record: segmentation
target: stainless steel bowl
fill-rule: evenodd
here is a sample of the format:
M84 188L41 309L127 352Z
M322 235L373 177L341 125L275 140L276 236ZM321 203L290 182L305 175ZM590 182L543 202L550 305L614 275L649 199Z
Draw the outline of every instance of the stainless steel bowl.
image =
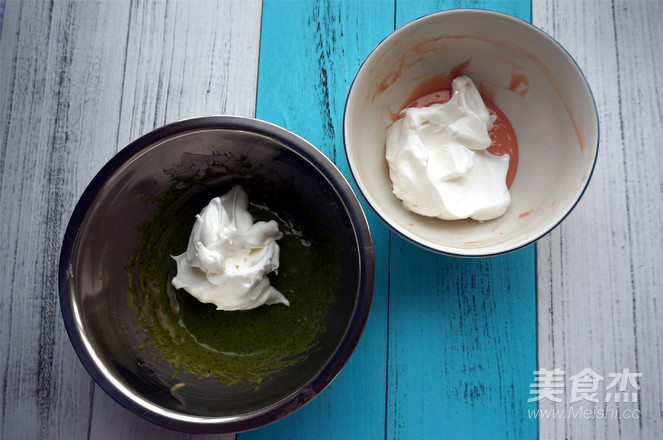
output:
M369 229L359 202L344 177L326 157L302 138L274 125L254 119L230 116L213 116L180 121L155 130L125 147L102 168L82 195L72 215L64 239L60 259L59 284L62 315L73 346L90 375L114 400L146 419L166 427L187 432L239 432L268 424L292 413L318 395L343 368L361 336L370 308L374 282L374 255ZM222 194L237 182L243 185L251 197L298 224L311 234L335 244L337 252L324 256L339 267L337 283L330 287L335 298L325 310L323 329L298 362L270 374L260 384L228 383L214 376L183 370L160 355L159 349L150 348L151 337L129 292L141 262L141 243L145 233L140 226L167 212L173 218L192 218L211 198ZM161 239L171 225L164 221L153 251L164 245ZM155 295L173 295L155 288ZM175 255L184 249L165 250Z

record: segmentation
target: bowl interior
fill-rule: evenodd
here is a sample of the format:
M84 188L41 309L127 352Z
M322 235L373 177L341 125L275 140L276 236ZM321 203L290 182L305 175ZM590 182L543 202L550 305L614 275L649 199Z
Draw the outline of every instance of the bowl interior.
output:
M114 384L105 388L116 398L125 399L156 412L166 411L186 416L240 420L294 396L321 376L345 337L361 291L360 259L355 230L349 214L333 185L307 158L275 138L254 132L230 129L200 129L176 134L153 144L125 162L105 180L91 200L80 224L69 263L68 293L78 329L90 360L86 365L94 377ZM226 193L234 184L241 184L249 195L254 216L278 220L287 235L281 241L281 265L278 276L271 280L291 302L291 308L280 305L263 307L249 312L217 312L212 305L202 305L182 291L176 293L169 283L177 268L170 257L184 251L195 215L214 197ZM297 342L293 333L305 329L303 340Z
M460 10L429 15L403 26L380 43L364 62L355 78L347 99L344 120L344 137L347 159L353 176L362 194L378 216L402 236L432 250L459 255L489 255L519 248L547 233L569 212L581 195L589 179L597 153L598 129L596 112L592 96L584 77L570 56L552 39L525 22L502 14L476 10ZM472 220L446 221L420 216L405 209L392 191L385 155L386 132L395 115L412 99L432 91L448 77L461 72L471 77L483 95L492 100L511 122L518 140L519 160L515 180L510 189L512 200L510 207L502 217L481 223Z

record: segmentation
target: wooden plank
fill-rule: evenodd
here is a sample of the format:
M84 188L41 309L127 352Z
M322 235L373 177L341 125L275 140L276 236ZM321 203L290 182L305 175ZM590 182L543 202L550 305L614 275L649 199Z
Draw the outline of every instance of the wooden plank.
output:
M120 147L155 127L184 118L212 114L254 115L260 23L261 3L254 1L198 1L194 2L167 1L154 3L132 2L128 17L128 26L125 47L124 69L119 112L115 116L118 126L117 142ZM120 438L185 438L189 436L153 425L129 413L99 391L95 396L90 432L91 437ZM211 438L233 438L232 434L208 437Z
M439 256L422 250L401 240L393 239L391 247L391 263L389 317L389 386L387 413L387 438L535 438L537 431L536 422L527 418L527 400L532 372L536 369L536 303L534 257L534 245L505 256L482 259L462 259ZM475 7L498 10L526 19L530 17L529 2L445 2L403 1L396 4L396 26L401 25L424 14L456 7Z
M104 65L104 61L122 55L122 50L99 41L99 32L122 29L122 7L106 11L105 22L84 20L97 6L90 4L27 2L10 2L6 5L0 49L1 68L0 129L2 191L0 197L2 207L2 240L7 246L1 258L2 286L0 346L4 361L0 367L2 389L1 438L83 438L87 436L93 389L92 382L75 355L64 330L57 302L57 267L62 234L75 200L92 174L113 151L117 125L103 113L113 109L113 100L100 100L98 94L113 90L122 71Z
M2 21L4 16L5 0L0 0L0 34L1 36L2 28Z
M153 128L180 119L202 115L223 114L254 116L260 27L261 1L213 0L189 1L168 0L154 3L132 2L126 44L126 60L124 64L124 74L118 141L121 146Z
M660 26L663 4L657 1L563 2L541 0L534 3L533 21L565 46L582 68L594 92L601 124L601 141L596 169L587 191L579 205L560 227L538 244L537 267L539 275L539 367L564 369L568 377L590 367L608 380L608 373L619 373L625 368L641 373L638 404L604 405L620 407L621 417L587 418L552 417L539 420L541 438L652 439L663 438L663 400L663 322L660 317L661 282L658 277L663 271L663 196L663 167L658 156L663 135L662 92L659 85L663 79L663 31ZM567 401L556 404L541 400L540 409L563 409L571 407ZM639 410L639 418L624 418L623 410ZM603 381L598 397L603 400L607 383ZM595 409L595 404L584 402L586 408Z
M532 438L536 436L536 423L526 419L526 404L532 372L536 367L536 350L534 283L534 262L530 250L488 259L465 260L440 256L432 257L421 250L403 241L393 242L392 259L399 258L402 264L392 266L390 308L388 438Z
M264 1L256 116L283 126L305 138L325 153L348 176L342 149L342 115L345 98L351 81L361 62L375 44L393 28L393 2L322 1L310 2L302 1L290 2ZM305 407L283 420L264 428L237 435L241 439L279 438L298 439L320 438L357 439L384 438L387 325L387 285L389 232L367 211L376 251L377 278L371 313L360 343L345 368L328 388Z
M2 241L7 247L0 257L0 284L3 293L0 299L0 352L3 358L0 368L0 438L182 438L181 434L161 429L127 412L96 387L79 362L66 335L57 303L57 265L63 232L75 202L96 171L126 142L162 123L182 117L214 113L254 114L261 3L257 2L160 2L152 4L125 1L107 2L72 1L51 3L9 1L4 12L0 50L0 157Z

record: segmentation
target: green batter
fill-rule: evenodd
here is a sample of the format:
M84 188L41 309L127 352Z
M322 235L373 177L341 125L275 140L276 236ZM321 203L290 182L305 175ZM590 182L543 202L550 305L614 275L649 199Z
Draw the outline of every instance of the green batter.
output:
M172 195L159 200L160 208L154 217L139 226L140 236L138 253L129 266L129 299L137 313L139 326L147 335L142 347L152 356L162 359L172 366L174 376L181 372L203 377L212 376L229 385L239 384L257 387L260 383L288 366L302 361L317 348L320 335L325 331L327 311L335 304L335 294L340 278L340 251L330 238L298 229L295 221L274 212L264 205L251 204L250 211L256 221L274 219L285 236L278 241L280 248L280 266L277 274L270 274L270 282L291 302L289 307L281 304L261 307L247 311L219 312L213 304L203 304L182 289L176 290L170 282L176 273L176 265L171 256L185 252L195 218L193 214L184 216L174 207L178 203Z

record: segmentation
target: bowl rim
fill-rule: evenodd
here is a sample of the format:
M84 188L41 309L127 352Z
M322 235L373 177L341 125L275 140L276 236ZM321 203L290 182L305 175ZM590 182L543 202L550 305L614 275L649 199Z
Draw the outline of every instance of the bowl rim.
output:
M332 161L319 150L303 138L275 124L249 117L226 115L196 117L177 121L155 129L133 141L112 157L93 178L77 202L66 229L61 248L58 272L60 308L68 336L81 362L98 385L119 404L149 421L168 428L191 433L232 433L250 430L272 423L294 412L309 402L329 385L345 365L354 351L364 330L371 306L375 281L375 257L371 234L366 217L358 199L348 182ZM294 392L264 408L240 415L219 417L193 416L167 409L143 398L111 374L98 357L87 337L74 296L76 290L70 285L75 276L71 263L76 256L80 232L99 192L110 178L127 164L157 144L178 135L199 131L229 129L249 132L270 138L284 145L320 172L341 202L352 224L358 252L358 264L359 280L353 310L341 340L332 354L316 375Z
M460 8L435 12L421 16L406 23L392 31L371 49L362 62L356 72L349 87L344 106L342 122L342 131L343 149L350 176L362 198L377 217L393 232L405 240L426 250L443 255L466 258L479 258L497 256L513 252L528 246L546 235L556 228L571 212L576 207L586 190L593 174L597 161L600 143L600 127L598 110L594 96L588 81L582 70L576 61L566 49L556 40L544 31L526 20L501 12L475 8ZM349 154L347 135L347 127L348 105L357 78L362 70L378 49L392 39L397 38L400 33L417 25L420 21L434 19L439 16L451 16L461 14L469 14L493 16L503 20L510 21L537 33L546 39L564 55L576 69L585 86L592 104L596 129L596 143L591 163L583 183L567 210L553 223L541 233L531 236L519 243L495 252L480 252L480 247L461 249L444 245L435 245L389 220L389 216L371 196L364 184L355 165L354 157Z

